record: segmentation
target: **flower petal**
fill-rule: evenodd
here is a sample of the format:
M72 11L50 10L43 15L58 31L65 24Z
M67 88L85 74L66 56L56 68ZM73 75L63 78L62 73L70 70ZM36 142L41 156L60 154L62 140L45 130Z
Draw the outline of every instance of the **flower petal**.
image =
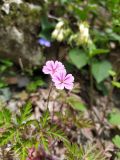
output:
M72 90L73 88L73 83L67 83L69 84L65 83L64 82L64 87L69 90Z
M55 83L56 88L62 90L64 89L64 84L62 83Z
M50 69L45 66L44 66L42 70L42 72L46 74L50 74L51 70L50 72Z
M74 76L73 78L72 74L67 74L64 81L66 83L70 83L74 81Z

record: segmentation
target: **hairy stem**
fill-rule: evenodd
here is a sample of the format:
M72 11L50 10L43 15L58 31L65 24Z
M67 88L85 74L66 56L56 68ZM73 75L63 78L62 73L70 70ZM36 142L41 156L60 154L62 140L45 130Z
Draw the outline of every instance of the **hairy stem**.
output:
M47 110L48 108L49 103L50 99L50 95L53 87L53 83L51 83L51 84L48 95L47 102Z
M94 106L93 105L93 82L92 69L92 61L90 64L90 88L89 92L90 102L90 107Z

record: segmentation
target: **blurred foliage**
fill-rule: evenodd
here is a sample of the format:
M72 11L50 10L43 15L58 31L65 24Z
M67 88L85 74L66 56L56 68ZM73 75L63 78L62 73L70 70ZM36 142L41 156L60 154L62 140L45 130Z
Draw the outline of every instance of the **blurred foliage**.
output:
M41 7L40 11L35 12L33 18L35 21L41 11L41 19L40 30L37 37L44 38L52 43L53 51L60 50L56 46L66 49L67 54L63 52L63 56L57 55L58 57L66 63L69 69L67 70L76 70L82 74L83 72L91 78L89 78L90 84L90 96L92 95L93 83L95 79L96 88L105 94L109 94L109 92L105 87L104 81L111 75L111 86L118 89L120 88L119 75L119 67L115 70L109 58L112 54L116 54L116 50L119 50L120 40L120 0L71 0L46 0L41 2L37 0L34 4L39 4ZM34 119L30 119L32 115L32 105L28 103L20 109L19 113L14 115L7 109L3 107L0 111L0 128L4 131L0 133L0 146L5 146L8 144L12 144L11 150L18 154L21 160L25 160L27 156L27 149L34 145L36 148L40 145L48 152L50 152L50 143L51 139L63 141L66 148L67 160L78 160L82 159L93 160L105 160L104 154L97 150L95 146L80 146L76 144L71 144L69 143L63 130L59 128L60 126L52 121L51 121L49 112L47 110L39 120ZM78 113L83 113L87 108L85 104L77 97L74 95L80 93L80 87L73 88L72 94L63 91L58 98L63 104L67 104L69 109L62 116L61 113L56 114L59 122L59 119L66 128L68 124L73 124L79 128L91 127L92 125L91 121L83 117ZM0 60L0 88L6 87L7 85L4 80L4 74L12 67L13 63L8 60ZM120 114L118 110L110 113L108 117L109 122L113 128L116 127L119 129L120 121ZM37 88L46 86L46 83L40 79L33 79L27 86L26 88L28 92L34 92ZM113 138L113 142L117 148L120 148L120 135L115 135ZM14 14L11 12L14 22L16 16L19 17L20 12L16 10ZM47 49L44 46L42 52L46 52ZM25 7L23 12L28 12ZM119 151L116 156L120 157ZM30 16L28 21L32 22ZM11 21L11 17L9 21L5 20L7 23ZM30 128L32 132L28 133ZM74 115L75 112L76 118Z
M48 111L47 110L39 120L33 119L31 121L30 117L32 116L32 106L30 102L29 102L24 105L24 106L20 108L20 113L15 115L12 115L10 111L7 109L3 107L0 111L0 127L3 132L0 132L0 145L1 147L6 145L10 143L12 144L11 146L11 150L14 151L14 155L18 154L17 155L21 160L25 160L27 156L27 152L28 148L32 147L33 145L37 147L37 149L40 144L45 148L45 150L49 151L49 140L50 138L59 140L67 142L67 140L65 136L63 131L61 129L60 130L56 124L52 124L51 126L50 119L50 115ZM36 127L33 130L32 126ZM37 131L37 135L36 133ZM39 138L39 142L38 140Z
M0 78L1 76L0 83L0 88L3 88L7 86L7 84L4 79L4 75L7 71L8 74L8 70L13 66L13 63L10 61L6 59L0 59Z
M113 67L108 60L109 55L112 51L110 44L111 41L115 45L119 44L120 40L119 29L119 14L120 12L117 6L119 5L120 1L118 0L100 0L97 1L93 0L88 1L80 0L58 0L54 2L53 0L48 0L44 5L44 10L43 15L41 23L41 30L39 36L47 39L53 42L58 41L58 43L63 42L68 51L68 55L66 59L67 61L76 66L78 70L81 69L87 65L92 68L92 75L95 79L97 83L104 81L109 75L109 70ZM55 8L53 12L51 6ZM99 72L99 75L95 74Z
M67 145L69 144L66 145L67 149L67 156L68 160L83 160L81 159L85 160L83 159L92 160L104 160L106 159L103 153L98 150L95 145L89 144L85 147L79 146L76 144L74 144L70 145L72 144Z
M39 87L46 86L46 84L42 79L39 79L35 80L27 84L26 89L28 92L32 92L37 91L35 90Z

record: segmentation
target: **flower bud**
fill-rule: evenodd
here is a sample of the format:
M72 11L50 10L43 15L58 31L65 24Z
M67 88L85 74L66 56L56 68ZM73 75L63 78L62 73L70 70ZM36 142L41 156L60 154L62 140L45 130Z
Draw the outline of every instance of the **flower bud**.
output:
M55 29L52 33L52 38L56 39L59 33L59 30Z
M57 29L59 29L64 26L64 22L63 21L59 21L56 26Z
M81 42L79 42L83 44L84 43L88 43L88 42L90 38L88 25L84 23L80 23L82 24L79 24L80 36L79 35L80 39Z
M60 43L64 38L64 30L60 30L60 31L57 37L57 39Z

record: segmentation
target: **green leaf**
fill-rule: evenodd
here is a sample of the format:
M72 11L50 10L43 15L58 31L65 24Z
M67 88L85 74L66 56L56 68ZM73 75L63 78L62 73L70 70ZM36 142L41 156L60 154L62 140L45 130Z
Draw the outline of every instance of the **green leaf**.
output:
M32 92L36 91L37 88L43 86L45 86L45 82L41 79L37 79L39 80L36 80L32 82L30 82L27 86L27 88L26 88L28 92Z
M107 33L110 40L112 40L120 42L120 35L112 31L114 30L110 29L106 29L106 33Z
M3 88L7 86L6 82L5 82L2 80L0 80L0 88Z
M110 76L115 77L116 77L117 73L113 70L110 70L109 72Z
M33 125L37 128L35 129L39 128L38 129L40 128L39 122L35 119L27 121L25 126Z
M69 2L67 1L71 2L71 0L61 0L62 5L63 4Z
M80 19L84 21L84 19L85 21L88 13L88 9L86 8L82 9L78 6L80 5L73 5L73 11L76 16Z
M67 98L67 103L73 108L80 111L85 111L86 110L86 106L77 98L73 96Z
M103 83L105 82L100 82L102 83L96 83L96 88L103 93L104 97L106 95L108 95L109 91L107 87L108 86Z
M114 112L113 112L110 114L108 119L110 123L117 126L118 125L120 125L120 112L116 111Z
M47 131L48 136L52 136L50 137L60 140L64 142L68 142L68 141L63 131L59 129L56 125L54 125L50 126L50 127Z
M20 160L26 160L26 158L28 154L28 148L29 148L33 147L33 143L35 147L36 143L36 142L34 138L26 139L22 139L22 137L19 143L18 141L15 143L11 145L13 145L12 149L16 155L18 155Z
M41 141L41 142L44 147L46 151L49 151L48 143L48 139L46 137L42 136L40 137Z
M92 50L93 51L89 54L92 56L103 54L105 54L109 52L109 50L107 49L96 49Z
M47 16L43 15L45 16L42 16L41 21L41 25L42 29L39 35L39 37L46 38L44 39L50 40L51 38L51 33L54 28L54 24L49 22Z
M23 139L21 143L18 143L14 144L13 148L12 148L16 154L17 155L19 156L20 160L25 160L27 156L27 148L29 145L24 144L26 143L24 139L24 142ZM27 146L27 147L26 148L26 146Z
M112 85L118 88L120 88L120 82L112 81Z
M116 135L112 140L117 147L120 148L120 136L118 135Z
M46 17L45 15L41 17L41 24L42 30L51 29L52 29L54 25L48 21L47 15Z
M7 67L11 67L13 64L14 63L9 60L1 59L0 62L7 66Z
M5 125L7 127L10 125L11 121L11 112L6 108L5 108L1 110L0 113L0 126Z
M4 132L2 136L0 138L0 144L1 146L6 145L10 140L11 142L13 138L15 133L15 129L11 128L10 127L9 131Z
M76 48L71 50L70 49L69 56L69 57L73 64L79 69L86 65L88 62L88 57L84 51Z
M26 122L31 115L32 107L31 103L29 102L24 105L26 106L21 107L21 110L20 111L21 115L16 117L16 119L18 123L19 124L26 123Z
M2 111L0 111L0 124L3 123L3 119L4 117Z
M42 126L42 128L46 128L45 127L48 123L49 118L50 120L50 115L48 111L46 111L46 113L45 111L40 119L40 122Z
M120 152L118 152L116 153L118 158L120 159Z
M98 62L94 62L92 65L92 73L97 82L98 83L99 83L106 79L109 75L109 69L110 71L112 67L110 62L106 61L102 61L100 62L99 60Z

